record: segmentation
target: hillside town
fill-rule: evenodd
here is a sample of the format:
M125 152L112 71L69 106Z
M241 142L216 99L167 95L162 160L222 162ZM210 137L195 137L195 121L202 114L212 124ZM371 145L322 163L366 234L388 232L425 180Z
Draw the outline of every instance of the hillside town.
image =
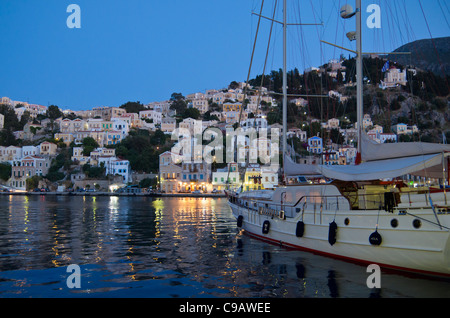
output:
M177 142L171 138L178 128L194 133L195 127L201 127L201 134L209 127L214 127L223 132L240 127L245 131L253 128L256 132L277 128L283 133L278 114L281 107L280 96L267 88L232 82L228 87L191 93L185 96L175 92L168 100L151 102L146 104L130 102L119 107L95 107L89 110L72 110L34 104L5 97L1 97L0 126L2 133L0 149L1 184L4 191L103 191L107 192L134 191L154 191L162 193L220 193L228 186L247 189L269 189L277 186L281 177L278 170L258 162L208 162L201 156L196 160L187 162L174 159L174 149ZM318 163L329 165L346 165L354 163L356 155L356 123L345 115L322 120L311 115L310 101L306 96L289 99L289 104L300 120L290 120L286 134L288 139L288 152L297 162ZM365 113L362 125L370 139L378 143L408 141L421 132L418 125L400 121L401 116L388 127L383 123L375 122L371 113ZM344 83L337 88L326 91L327 98L341 105L347 103L352 97L354 85L342 60L332 60L324 67L307 69L303 75L310 73L325 74L335 82ZM395 91L397 96L402 96L408 85L407 70L391 65L384 73L376 87L377 94L381 96L385 91ZM140 137L150 139L152 158L160 158L158 163L152 162L152 166L143 168L130 158L135 143L129 140ZM274 149L269 138L262 142L268 146L268 156L272 159L280 155L279 145ZM249 145L244 141L243 156L251 157ZM135 149L137 153L148 151L143 149ZM192 159L198 154L191 153Z

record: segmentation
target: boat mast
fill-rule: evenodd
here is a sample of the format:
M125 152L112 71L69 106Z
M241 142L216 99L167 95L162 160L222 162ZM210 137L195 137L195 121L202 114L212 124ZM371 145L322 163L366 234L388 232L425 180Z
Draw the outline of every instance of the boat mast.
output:
M283 106L282 111L283 133L283 137L282 141L283 147L283 154L282 158L283 162L284 167L284 158L287 153L287 139L286 135L287 131L287 75L286 48L287 20L287 16L286 9L287 5L287 0L284 0L283 3Z
M362 135L363 107L363 68L362 64L363 60L362 55L362 38L361 15L361 0L356 0L356 46L357 46L356 50L357 54L356 59L357 89L357 135L358 139L357 148L357 153L356 164L359 164L361 162L362 140Z

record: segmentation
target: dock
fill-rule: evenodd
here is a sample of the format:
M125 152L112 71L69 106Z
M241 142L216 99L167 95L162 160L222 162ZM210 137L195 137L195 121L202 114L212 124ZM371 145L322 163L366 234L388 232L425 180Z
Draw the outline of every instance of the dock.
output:
M85 192L24 192L0 192L0 196L7 196L11 195L15 196L19 195L24 196L45 196L49 195L64 196L101 196L132 197L181 197L204 198L222 198L227 196L223 193L164 193L126 193L104 192L99 191Z

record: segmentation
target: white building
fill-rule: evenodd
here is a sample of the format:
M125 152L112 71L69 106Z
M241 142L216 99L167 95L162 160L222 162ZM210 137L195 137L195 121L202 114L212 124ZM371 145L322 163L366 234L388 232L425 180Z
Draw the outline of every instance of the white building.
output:
M392 131L398 135L405 134L407 134L407 125L402 123L395 124L397 125L392 126Z
M406 70L405 68L402 72L401 70L394 67L392 67L387 71L386 72L384 78L385 79L381 81L380 88L384 89L398 87L399 85L406 86L407 84L407 79Z
M410 126L407 125L402 123L395 124L397 125L392 126L392 131L398 135L405 134L411 135L412 134L419 132L418 128L416 125Z
M125 138L128 134L130 129L130 125L128 121L126 120L127 119L114 117L114 118L111 119L112 123L112 127L114 131L119 131L121 135L121 139Z
M261 169L261 185L262 183L264 189L273 189L278 186L278 173L267 167L262 166Z
M257 117L259 118L248 118L240 123L240 127L245 131L251 128L253 128L257 131L259 131L259 129L263 128L267 129L268 127L268 123L266 119L261 117Z
M397 142L397 135L393 133L381 133L379 138L381 143L390 142Z
M131 180L130 175L131 177L131 171L130 164L128 160L120 159L116 157L99 157L98 160L98 165L101 166L103 162L103 164L106 170L105 169L105 174L108 175L119 175L123 177L123 183L127 183Z
M289 138L296 137L300 139L300 141L307 141L307 132L302 130L298 128L292 128L288 130L287 134L287 138Z
M174 118L169 117L165 118L162 118L161 122L161 126L160 129L165 133L172 133L176 128L176 119Z
M146 105L145 107L151 110L157 111L162 113L164 115L168 115L171 113L170 106L171 105L170 101L162 101L160 102L153 102Z
M32 156L39 155L40 153L40 148L36 146L23 146L22 149L22 156L24 157L28 156Z
M161 124L162 119L163 117L161 112L153 110L147 110L145 111L140 111L139 114L139 118L143 119L147 119L152 120L154 124Z
M227 187L236 188L240 186L240 179L239 174L238 167L236 163L230 163L227 168L219 169L215 172L212 173L212 182L213 188L220 191L221 190L227 189ZM228 172L229 167L230 171ZM227 181L228 178L228 183Z
M330 118L326 123L322 123L322 127L326 129L339 129L339 125L340 123L339 119L335 118Z

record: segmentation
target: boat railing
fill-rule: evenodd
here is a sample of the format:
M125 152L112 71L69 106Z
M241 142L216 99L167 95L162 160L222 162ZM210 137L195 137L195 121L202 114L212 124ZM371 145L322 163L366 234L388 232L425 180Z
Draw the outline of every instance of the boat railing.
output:
M350 198L348 195L306 195L302 196L294 203L287 201L273 202L252 197L246 198L235 198L236 203L249 210L260 214L272 216L279 216L281 213L283 217L295 217L299 212L304 213L310 206L315 215L316 212L329 211L337 211L341 209L348 210L382 210L392 213L403 208L428 208L432 206L429 193L418 190L419 191L395 192L390 191L373 193L360 193L356 192L352 193ZM434 205L439 207L438 214L444 211L448 213L448 208L443 209L437 204ZM421 202L413 199L423 196ZM407 203L405 198L409 198Z

